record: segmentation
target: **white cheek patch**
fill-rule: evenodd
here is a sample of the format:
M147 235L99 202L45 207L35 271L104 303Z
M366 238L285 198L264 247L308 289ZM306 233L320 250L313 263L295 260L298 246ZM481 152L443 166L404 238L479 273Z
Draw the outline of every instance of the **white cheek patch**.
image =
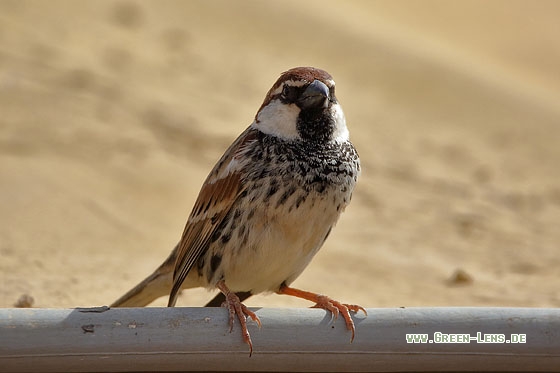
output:
M259 130L264 133L284 139L289 140L299 139L300 137L296 127L297 119L301 110L294 104L287 105L282 103L278 98L269 102L258 114L255 121L251 126Z
M347 128L344 114L340 105L338 104L332 104L332 115L334 119L335 127L333 134L333 140L337 142L344 142L349 140L349 132Z

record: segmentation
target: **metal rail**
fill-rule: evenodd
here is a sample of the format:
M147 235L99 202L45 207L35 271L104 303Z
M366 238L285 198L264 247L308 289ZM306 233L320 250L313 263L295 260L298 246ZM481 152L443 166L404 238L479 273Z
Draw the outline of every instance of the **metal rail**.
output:
M110 309L102 307L87 309L0 309L0 371L52 372L163 371L338 371L556 371L560 369L560 309L512 308L418 308L368 309L368 316L355 314L356 334L354 342L350 344L350 335L341 319L332 322L330 313L316 309L254 309L264 325L261 330L253 323L248 323L254 346L253 356L249 357L247 346L243 343L237 323L232 333L228 332L227 311L219 308L124 308ZM473 338L469 343L458 343L466 334ZM416 343L407 343L407 336L417 338ZM424 335L433 342L421 343Z

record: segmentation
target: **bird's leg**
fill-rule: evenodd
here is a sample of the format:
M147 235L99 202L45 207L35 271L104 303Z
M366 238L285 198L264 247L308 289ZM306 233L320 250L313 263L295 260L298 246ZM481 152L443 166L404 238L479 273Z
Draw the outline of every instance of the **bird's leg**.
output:
M229 312L229 319L230 333L233 328L234 319L236 314L241 327L243 340L249 345L250 351L250 357L253 351L251 338L246 323L247 315L261 327L261 321L255 313L251 311L240 301L239 297L226 286L225 281L221 280L217 285L218 289L223 293L226 299L224 302L223 306L227 307Z
M347 329L352 332L351 342L353 341L355 333L355 327L349 311L355 312L362 311L367 315L366 309L358 305L343 304L326 296L310 292L292 288L286 286L282 286L277 293L293 296L315 302L314 308L319 308L327 310L331 312L335 320L338 317L339 313L342 314L346 324Z

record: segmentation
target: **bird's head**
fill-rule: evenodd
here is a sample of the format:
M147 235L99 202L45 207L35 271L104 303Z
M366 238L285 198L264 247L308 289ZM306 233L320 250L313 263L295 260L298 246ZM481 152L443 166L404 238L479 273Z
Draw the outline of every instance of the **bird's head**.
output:
M311 67L297 67L283 73L269 91L256 116L253 126L264 133L289 141L295 141L299 140L317 142L348 141L348 133L343 112L335 95L335 83L331 76L326 71Z

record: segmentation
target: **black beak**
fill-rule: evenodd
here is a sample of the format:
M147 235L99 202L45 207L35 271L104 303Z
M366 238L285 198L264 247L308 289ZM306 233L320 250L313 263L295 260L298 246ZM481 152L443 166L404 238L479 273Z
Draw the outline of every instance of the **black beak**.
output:
M329 96L329 88L322 82L318 80L314 80L305 90L301 95L298 101L298 106L302 109L308 109L326 107Z

